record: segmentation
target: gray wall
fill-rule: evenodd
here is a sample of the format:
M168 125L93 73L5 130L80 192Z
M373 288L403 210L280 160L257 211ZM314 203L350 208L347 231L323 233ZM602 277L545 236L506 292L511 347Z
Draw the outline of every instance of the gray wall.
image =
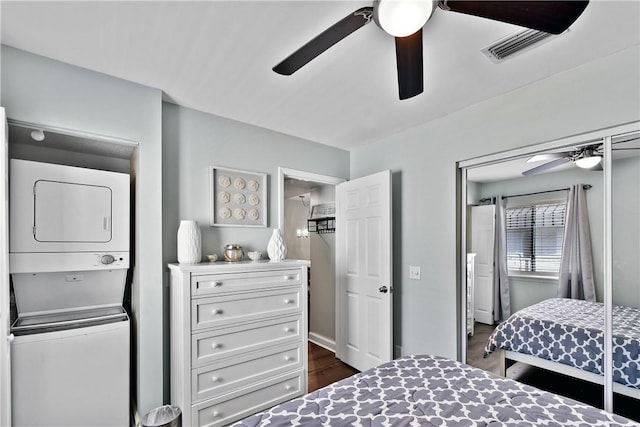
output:
M261 250L265 252L272 228L277 226L278 205L277 180L278 166L344 178L349 176L349 153L345 151L246 124L163 102L163 192L164 220L163 257L166 262L175 262L177 258L176 237L179 220L189 219L198 221L202 232L202 253L220 253L224 244L235 243L242 245L245 250ZM267 173L269 206L267 228L209 227L209 165Z
M428 123L382 139L378 142L351 152L351 177L355 178L386 169L392 169L394 182L394 339L396 345L402 345L405 353L429 353L452 357L457 356L457 243L459 238L456 223L456 166L459 161L637 120L640 116L640 59L637 46L584 65ZM408 265L422 266L422 281L408 281ZM429 80L423 96L429 97Z
M305 207L298 196L291 197L284 200L284 229L283 236L287 246L287 259L293 259L311 260L310 249L310 238L297 237L297 230L307 228L307 221L310 216L311 204L310 193L304 193L305 204L309 205Z
M165 263L177 261L176 234L180 219L195 219L200 225L202 233L202 253L220 253L224 244L234 243L242 245L245 250L262 250L266 255L266 249L273 227L277 227L278 218L277 187L278 167L283 167L337 177L349 178L349 152L186 108L164 102L163 107L163 176L162 180L163 198L163 259ZM209 169L210 165L267 173L269 205L268 228L209 227Z
M140 145L133 163L133 176L136 196L135 211L135 257L133 263L133 281L131 289L134 383L138 412L143 413L163 403L162 388L163 381L162 324L162 234L161 185L162 176L161 143L161 91L153 89L28 53L2 45L1 82L1 101L10 119L135 141Z
M310 319L309 331L313 340L335 350L335 247L335 234L331 233L324 234L310 233L311 257L311 276ZM312 206L331 202L335 202L335 185L326 185L313 189L311 196Z
M640 156L637 152L637 156L613 162L612 187L613 187L612 224L613 280L613 304L640 308Z

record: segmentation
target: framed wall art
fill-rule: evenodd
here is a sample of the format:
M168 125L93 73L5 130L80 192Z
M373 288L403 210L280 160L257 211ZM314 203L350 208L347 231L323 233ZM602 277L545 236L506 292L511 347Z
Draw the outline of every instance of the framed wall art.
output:
M260 227L267 227L267 174L261 173L210 166L210 226Z

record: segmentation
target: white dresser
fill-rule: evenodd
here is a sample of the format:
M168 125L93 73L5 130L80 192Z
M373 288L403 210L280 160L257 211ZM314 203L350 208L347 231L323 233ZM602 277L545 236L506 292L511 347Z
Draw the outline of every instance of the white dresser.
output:
M169 264L171 279L170 299L171 349L171 404L181 407L183 426L218 426L225 425L266 408L306 393L307 387L307 264L299 261L273 262L269 261L243 262L232 263Z

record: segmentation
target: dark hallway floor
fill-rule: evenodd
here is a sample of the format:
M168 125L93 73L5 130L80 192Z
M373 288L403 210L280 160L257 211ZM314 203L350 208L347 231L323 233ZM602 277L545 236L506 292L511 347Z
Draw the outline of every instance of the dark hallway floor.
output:
M358 372L357 370L335 358L335 354L329 350L310 342L308 344L308 391L311 392L334 382L352 375Z

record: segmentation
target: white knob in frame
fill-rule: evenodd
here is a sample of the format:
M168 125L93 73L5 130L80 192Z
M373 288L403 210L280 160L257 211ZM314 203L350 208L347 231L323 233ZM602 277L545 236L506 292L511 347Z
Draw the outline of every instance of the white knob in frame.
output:
M211 381L212 383L216 383L220 381L220 378L216 376L212 376L211 379Z
M284 303L289 305L294 303L296 301L293 299L286 299L285 298Z
M224 312L220 309L213 309L212 312L213 315L220 315Z
M287 355L284 359L288 362L293 361L296 359L292 356Z
M221 347L221 344L217 343L212 343L211 346L212 349L217 349Z
M287 327L283 329L285 333L290 333L295 331L295 329L291 327Z

